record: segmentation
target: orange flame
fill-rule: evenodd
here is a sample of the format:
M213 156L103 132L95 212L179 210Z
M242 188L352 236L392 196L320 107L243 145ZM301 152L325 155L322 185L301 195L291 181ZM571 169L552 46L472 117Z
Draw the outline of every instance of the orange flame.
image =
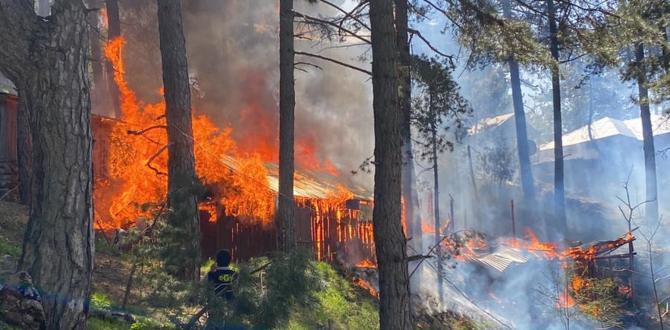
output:
M575 275L572 280L571 283L572 290L575 292L580 292L586 285L587 284L585 279L577 275Z
M118 228L141 218L150 216L150 211L144 205L161 203L165 198L167 187L167 137L165 116L165 105L163 101L153 104L141 104L125 79L125 70L122 52L125 41L122 36L109 42L104 49L105 56L114 66L114 79L119 89L122 119L114 124L108 147L108 173L96 173L96 183L99 188L95 190L96 208L96 229L111 229ZM268 186L267 177L268 173L261 159L257 156L245 157L237 157L236 146L231 137L231 129L217 127L208 117L194 112L193 116L194 148L197 175L204 184L219 187L219 201L227 214L250 218L256 220L271 221L273 215L274 198ZM233 155L238 166L236 174L223 159L223 155ZM206 210L213 218L217 208L211 205L201 205L201 209Z
M377 266L377 264L371 260L369 259L363 259L355 265L355 267L360 268L376 268Z
M634 240L635 238L630 232L623 236L615 240L598 243L587 247L571 247L561 250L557 244L552 242L544 242L540 241L535 233L526 227L526 240L514 239L509 240L505 243L512 247L526 250L540 257L562 260L570 259L585 262L592 262L597 256L603 252L614 249Z
M377 289L370 283L364 279L359 277L360 278L354 278L353 283L369 293L372 297L379 298L379 293Z
M574 298L569 294L565 293L561 293L558 297L556 305L556 307L560 309L571 308L575 306L576 302Z

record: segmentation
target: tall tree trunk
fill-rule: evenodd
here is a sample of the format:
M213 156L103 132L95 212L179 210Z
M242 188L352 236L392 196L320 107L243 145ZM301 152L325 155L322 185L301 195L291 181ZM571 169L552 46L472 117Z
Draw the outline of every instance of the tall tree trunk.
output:
M414 158L411 137L411 59L408 29L408 4L407 0L395 0L396 22L396 41L398 48L399 55L398 59L399 65L399 93L401 114L402 156L402 199L404 207L404 216L408 226L407 231L411 238L410 244L416 252L421 252L422 246L422 240L421 221L416 211L418 207L418 197L415 192Z
M0 70L14 82L21 94L24 109L28 108L32 143L32 196L29 221L25 234L19 269L27 270L42 293L46 316L46 329L81 329L86 327L87 301L89 297L93 259L94 236L92 222L92 184L89 80L87 72L88 27L86 23L86 9L81 0L57 0L52 8L51 15L46 20L35 15L30 1L0 0L0 44Z
M108 32L108 40L111 41L121 36L120 16L118 0L105 0L106 5ZM117 86L114 80L114 69L112 64L108 59L105 66L107 77L107 88L116 119L121 119L120 95Z
M646 195L645 200L649 202L645 204L645 219L651 222L657 221L659 216L657 194L657 180L656 171L655 150L653 132L650 109L646 75L644 63L645 54L644 53L644 44L638 44L636 47L635 55L638 66L638 79L637 77L639 96L640 110L640 114L643 136L643 145L645 168Z
M565 208L564 168L562 133L561 102L559 61L559 57L558 32L556 20L556 12L553 0L547 0L547 5L550 36L550 48L552 57L554 61L551 68L553 104L554 136L554 157L555 161L554 165L554 191L555 223L555 229L549 232L562 235L567 235L567 226Z
M279 188L277 218L279 248L285 252L291 251L296 245L294 225L294 116L295 100L294 77L294 27L293 0L280 0L280 97L279 104L280 122L279 133L280 137L279 164Z
M406 242L401 223L401 174L402 162L401 117L398 94L397 51L395 38L393 2L386 0L370 0L370 17L373 61L372 71L375 147L375 176L373 221L375 242L379 273L380 303L380 329L411 329L409 282L407 264Z
M433 209L434 214L435 238L434 243L436 247L435 252L438 257L437 264L437 273L438 296L440 303L444 303L444 295L443 280L442 276L443 272L443 266L441 248L441 244L442 234L441 230L440 207L439 170L438 164L437 135L436 116L434 111L434 107L432 103L433 98L433 94L431 91L430 102L431 111L433 114L433 120L431 123L431 129L432 139L431 143L432 147L431 156L433 164L434 198L433 203L434 211Z
M160 40L160 45L166 106L166 117L168 129L168 202L171 211L168 217L170 224L186 235L175 236L175 250L183 250L168 260L168 265L180 270L179 274L186 280L199 280L200 258L200 227L196 188L196 180L191 109L191 100L185 40L184 36L180 0L158 0L158 17Z
M524 198L528 201L533 201L535 193L533 180L528 141L526 122L521 85L519 66L513 55L507 61L509 67L513 102L516 130L516 137L517 147L520 169L520 176ZM503 13L506 18L512 18L510 0L506 0L503 4Z
M30 107L30 100L27 94L19 90L19 99L17 115L17 153L19 184L19 197L22 204L26 205L30 205L32 169L32 140L31 136L29 115Z

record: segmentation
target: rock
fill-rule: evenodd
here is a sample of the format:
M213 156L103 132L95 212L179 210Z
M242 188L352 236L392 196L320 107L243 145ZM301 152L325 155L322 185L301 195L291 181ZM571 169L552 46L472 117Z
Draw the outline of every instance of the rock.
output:
M32 280L29 274L25 272L18 272L9 279L8 283L0 285L0 319L8 324L17 326L22 329L44 329L45 315L38 291L32 285Z

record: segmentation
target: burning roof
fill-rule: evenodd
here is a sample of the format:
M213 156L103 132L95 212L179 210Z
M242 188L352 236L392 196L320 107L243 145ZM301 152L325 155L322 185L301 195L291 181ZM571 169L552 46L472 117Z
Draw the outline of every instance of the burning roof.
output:
M294 196L313 199L325 199L340 194L343 190L351 192L354 198L372 200L372 193L364 187L359 186L343 185L340 178L329 173L325 172L296 170L294 177ZM275 193L278 193L278 187L279 181L277 164L271 163L264 163L267 170L267 185L269 189ZM223 156L222 160L228 168L236 172L240 171L240 163L235 157L229 156Z

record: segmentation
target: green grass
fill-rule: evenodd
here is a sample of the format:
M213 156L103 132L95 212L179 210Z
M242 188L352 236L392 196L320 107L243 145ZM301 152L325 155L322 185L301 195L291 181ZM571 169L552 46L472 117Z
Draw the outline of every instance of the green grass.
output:
M0 237L0 256L7 255L18 258L21 254L21 247L16 244L11 243L9 242L4 238Z
M365 296L331 266L325 263L313 262L310 270L318 280L319 286L310 289L307 293L308 298L301 302L295 301L289 309L289 316L287 320L279 324L277 328L295 330L324 328L347 329L358 329L362 330L379 328L379 322L377 310L377 304L372 298Z
M108 320L96 318L89 318L87 323L89 330L130 330L130 325L127 323L119 321Z

